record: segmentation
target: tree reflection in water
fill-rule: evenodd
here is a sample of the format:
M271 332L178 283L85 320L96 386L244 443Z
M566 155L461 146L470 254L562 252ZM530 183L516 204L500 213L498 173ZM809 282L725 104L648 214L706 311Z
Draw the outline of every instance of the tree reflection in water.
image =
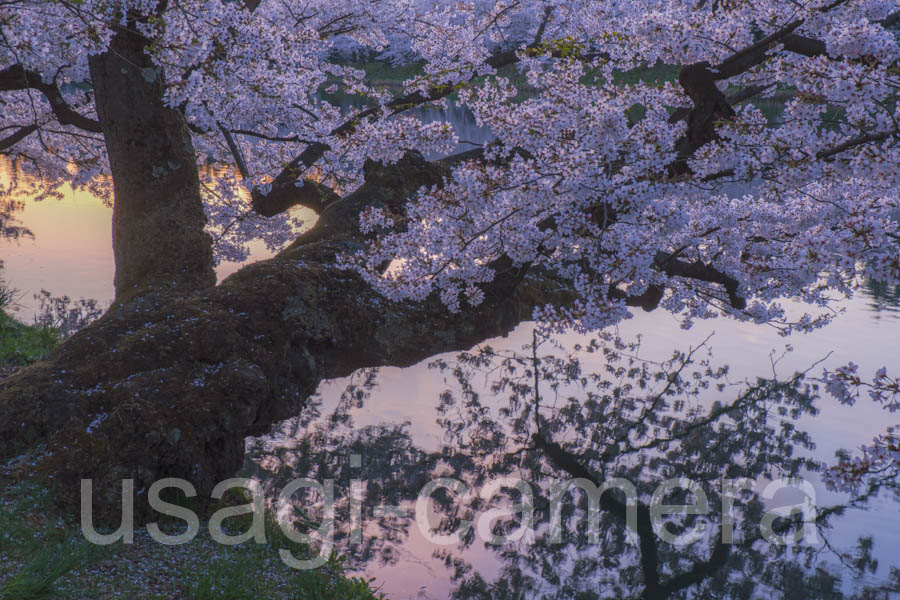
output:
M789 546L770 543L760 529L767 507L757 492L773 479L809 476L823 467L809 457L814 441L800 427L800 421L816 415L817 388L803 374L738 383L729 381L727 368L714 366L706 343L658 363L641 358L639 345L608 336L568 350L536 333L533 342L522 354L484 348L430 365L445 376L450 387L438 398L437 419L444 432L444 447L436 452L414 447L407 423L354 428L352 412L362 408L377 380L375 370L358 373L332 414L322 415L317 407L285 425L279 437L253 440L249 449L258 475L274 491L296 477L336 480L336 544L361 566L401 562L415 511L403 517L378 514L377 505L412 505L425 483L435 476L457 478L477 493L489 481L508 476L526 481L533 492L534 529L517 542L492 547L501 565L499 576L485 576L465 558L465 549L485 543L473 525L454 546L436 547L435 554L451 569L455 599L733 598L887 598L900 591L900 570L874 559L875 539L862 538L851 552L830 541L833 525L848 508L865 509L877 496L899 498L897 471L886 472L868 482L866 492L842 505L820 506L812 527L820 543ZM683 477L699 484L711 510L705 515L665 515L665 528L675 536L706 526L702 539L684 546L663 542L653 531L649 506L653 493L664 480ZM465 521L476 521L490 508L515 506L527 500L518 489L506 487L484 500L475 493L458 496L441 489L432 495L434 533L452 533ZM555 483L573 479L588 480L599 486L619 477L635 485L638 500L635 532L626 528L626 495L613 487L600 497L599 510L592 511L584 493L571 489L563 502L554 503ZM723 511L723 480L752 479L756 490L732 491L733 509ZM785 537L803 533L802 513L774 520L774 532ZM365 489L362 505L363 536L353 536L353 485ZM490 534L510 534L520 527L521 513L490 522ZM699 501L689 490L674 488L661 497L665 504L691 505ZM298 497L298 506L322 505L313 494ZM560 506L560 528L551 528L552 506ZM323 514L307 509L300 517L317 523ZM595 517L600 526L593 538L588 527ZM723 542L723 530L733 530L733 543ZM591 372L587 364L603 364L599 372ZM778 495L777 504L798 501ZM361 469L349 458L360 455Z
M0 240L17 240L23 237L33 237L32 233L19 222L15 217L15 213L21 211L25 204L10 197L4 197L0 192Z
M870 298L869 305L872 310L879 312L883 311L897 313L900 305L900 285L892 285L881 282L873 281L866 281L865 288Z
M24 237L33 238L31 231L19 222L15 213L20 212L24 207L23 198L27 197L27 191L35 191L34 178L19 170L18 166L13 164L5 156L0 156L0 240L17 240ZM42 197L41 193L35 192L35 196ZM48 192L42 195L50 195Z

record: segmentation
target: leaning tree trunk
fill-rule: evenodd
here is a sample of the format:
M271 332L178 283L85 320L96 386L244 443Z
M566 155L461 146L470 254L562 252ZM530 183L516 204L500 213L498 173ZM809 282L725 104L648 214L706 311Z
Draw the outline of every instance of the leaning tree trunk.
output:
M122 28L114 37L107 52L90 58L90 69L97 112L105 140L114 186L113 224L113 247L116 267L115 288L117 301L126 300L146 291L167 289L192 290L215 285L210 237L203 231L206 221L191 138L184 118L178 111L165 106L163 99L162 73L145 52L145 39L138 34Z
M66 341L49 359L0 381L0 463L19 457L6 467L8 474L55 483L58 499L76 509L81 478L92 478L97 508L117 518L122 478L135 479L135 490L146 490L152 481L165 477L181 477L193 483L202 499L217 482L233 475L242 465L244 437L266 432L274 423L299 413L322 379L342 376L367 366L412 364L439 352L467 348L486 338L506 333L529 313L536 301L520 270L511 267L499 273L482 305L464 314L450 314L439 302L393 303L380 296L354 274L331 266L336 253L360 248L357 214L366 205L384 206L395 213L410 194L422 185L438 183L445 170L410 154L398 164L369 173L365 186L323 212L318 225L277 257L245 267L216 287L180 294L152 291L120 304L95 323Z
M423 186L440 185L447 174L446 165L425 162L419 155L408 155L395 166L367 169L366 183L358 192L328 205L315 228L273 259L247 266L216 287L190 139L182 116L163 105L160 73L153 70L139 38L120 32L106 54L91 59L91 72L115 185L114 232L117 304L100 320L64 343L49 359L0 381L0 466L0 474L52 482L62 504L77 505L81 478L93 480L99 510L116 519L123 479L134 479L135 490L146 490L153 481L167 477L181 477L193 483L200 498L207 497L217 482L233 475L242 464L244 437L266 432L274 423L297 414L321 381L371 366L412 364L440 352L467 348L489 337L505 334L542 302L560 303L560 285L523 279L524 270L501 264L481 306L452 315L435 299L419 304L390 302L373 291L356 274L333 266L338 253L362 249L357 216L367 206L383 207L402 216L406 199ZM704 64L688 68L680 78L696 104L689 116L689 133L679 144L680 162L715 135L714 120L732 114ZM625 302L652 310L662 293L652 293L648 299L626 297ZM698 265L688 265L682 276L729 284L696 271ZM667 272L679 265L669 257L664 261ZM139 496L138 515L150 516Z
M450 315L437 300L420 304L389 302L366 285L359 276L333 266L338 253L362 248L357 217L366 205L383 206L398 214L404 212L405 200L423 185L440 185L448 170L412 154L393 167L367 167L367 183L357 192L328 206L314 228L277 257L246 267L216 287L192 144L183 116L163 103L162 76L146 55L143 37L123 29L113 38L108 52L89 59L96 105L114 182L113 241L116 269L116 304L101 319L65 342L48 360L0 380L0 475L51 482L62 505L77 508L81 479L92 479L97 509L114 520L118 516L122 479L134 479L135 490L146 490L153 481L167 477L181 477L193 483L200 498L207 497L216 483L233 475L242 466L244 437L265 432L276 422L297 414L323 378L338 377L367 366L411 364L438 352L469 347L490 336L503 334L530 312L531 303L519 293L522 271L511 267L500 273L481 306L467 314ZM150 515L140 493L136 505L139 517Z

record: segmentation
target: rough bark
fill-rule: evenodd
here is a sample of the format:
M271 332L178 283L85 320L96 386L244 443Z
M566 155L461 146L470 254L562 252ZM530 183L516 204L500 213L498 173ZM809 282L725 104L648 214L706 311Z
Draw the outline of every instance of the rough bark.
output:
M105 140L114 186L113 229L113 247L116 267L115 286L117 301L124 301L150 290L193 290L215 285L211 240L203 230L206 222L192 142L183 115L163 103L162 74L145 52L145 39L133 32L123 29L113 38L108 52L89 58L97 112Z
M352 273L329 266L336 253L361 247L355 216L362 205L401 206L406 196L421 185L435 183L444 171L416 156L410 156L397 165L372 173L366 186L333 206L317 227L275 258L245 267L218 286L189 293L154 291L120 304L94 324L66 341L50 359L0 381L0 461L8 475L55 482L60 502L77 509L80 478L92 478L98 513L118 518L121 479L135 478L135 490L146 490L150 483L162 477L180 477L194 483L200 498L207 497L214 484L233 475L242 463L244 437L266 432L275 422L299 413L322 379L340 377L367 366L412 364L439 352L467 348L486 338L503 334L528 315L537 298L522 281L522 271L511 267L501 271L482 305L464 314L450 314L437 300L421 304L389 302ZM138 516L147 514L138 495Z

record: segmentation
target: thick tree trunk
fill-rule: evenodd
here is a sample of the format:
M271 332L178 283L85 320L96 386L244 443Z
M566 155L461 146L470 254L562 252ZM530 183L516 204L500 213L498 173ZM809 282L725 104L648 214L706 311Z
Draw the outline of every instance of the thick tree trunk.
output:
M461 314L450 314L436 299L420 304L390 302L373 291L357 275L333 266L337 253L362 249L357 217L366 206L383 207L401 216L407 199L423 186L439 185L448 173L445 165L427 163L416 154L388 167L366 166L366 184L354 194L328 204L315 228L273 259L249 265L216 287L190 137L181 114L164 106L159 76L145 55L142 39L120 32L106 54L90 59L98 114L107 143L115 187L114 233L117 305L98 322L71 338L48 360L0 381L0 466L0 474L53 482L61 503L77 506L81 479L92 479L99 509L117 519L122 479L134 479L135 490L147 490L153 481L170 476L188 479L204 499L218 482L233 475L242 463L244 437L263 433L280 420L298 414L323 379L343 376L363 367L412 364L440 352L463 349L505 333L543 303L561 304L559 283L524 279L524 270L505 265L485 291L485 302ZM681 80L696 104L689 117L689 134L682 142L680 162L715 135L715 120L734 114L717 89L705 64L683 71ZM724 283L707 274L691 272L681 275ZM626 298L628 304L644 306L648 299ZM674 270L680 264L666 257L663 267ZM138 515L150 516L139 496Z
M322 379L338 377L367 366L412 364L439 352L470 347L488 337L504 334L529 313L538 300L518 269L501 270L481 306L466 313L450 314L437 300L420 304L390 302L376 293L355 274L329 266L337 252L361 247L356 216L366 204L398 209L408 195L422 185L437 183L445 172L416 156L371 175L363 188L332 206L321 218L317 227L275 258L245 267L218 286L186 294L153 291L117 306L97 322L68 340L50 359L0 381L0 464L18 457L4 469L11 475L55 482L59 499L77 509L80 478L93 478L98 507L118 516L122 479L135 478L135 490L143 490L160 477L180 477L194 483L200 497L207 497L214 484L235 474L242 462L244 437L265 432L276 422L299 413Z
M97 111L105 139L114 186L113 229L113 245L116 268L115 285L117 301L127 300L149 290L193 290L215 285L210 237L203 230L206 222L191 139L183 115L163 104L162 73L152 63L145 51L145 40L137 34L123 29L113 39L107 52L90 58L90 67Z

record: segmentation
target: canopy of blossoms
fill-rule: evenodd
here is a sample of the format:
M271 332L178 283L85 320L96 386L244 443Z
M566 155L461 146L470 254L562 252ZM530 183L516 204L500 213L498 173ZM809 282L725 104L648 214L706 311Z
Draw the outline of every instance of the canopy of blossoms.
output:
M187 118L206 188L209 222L223 258L244 258L248 239L261 236L274 248L292 237L287 208L299 203L319 211L336 195L361 185L365 161L395 162L408 150L449 151L457 140L449 123L424 123L409 109L446 102L453 93L496 140L456 163L452 176L441 188L423 189L402 215L369 210L361 221L367 231L380 234L367 251L343 261L392 299L421 299L436 292L451 310L477 303L500 265L526 266L571 292L566 302L545 306L534 315L548 327L596 330L630 316L630 307L665 308L685 323L722 314L780 328L785 334L826 324L831 300L851 295L864 278L900 282L900 102L900 44L895 32L900 16L898 0L525 0L420 2L415 0L1 0L0 16L0 150L41 181L47 194L62 180L109 195L107 155L93 105L89 55L103 53L119 30L138 30L156 67L143 69L142 77L165 84L165 101ZM419 62L422 73L406 81L399 97L369 83L364 72L332 57L347 45ZM619 74L659 63L678 69L679 79L662 83L617 80ZM812 307L808 315L787 315L784 300L798 298ZM497 74L514 64L528 86ZM342 109L335 93L353 96L353 109ZM761 109L776 99L782 106L774 115Z

